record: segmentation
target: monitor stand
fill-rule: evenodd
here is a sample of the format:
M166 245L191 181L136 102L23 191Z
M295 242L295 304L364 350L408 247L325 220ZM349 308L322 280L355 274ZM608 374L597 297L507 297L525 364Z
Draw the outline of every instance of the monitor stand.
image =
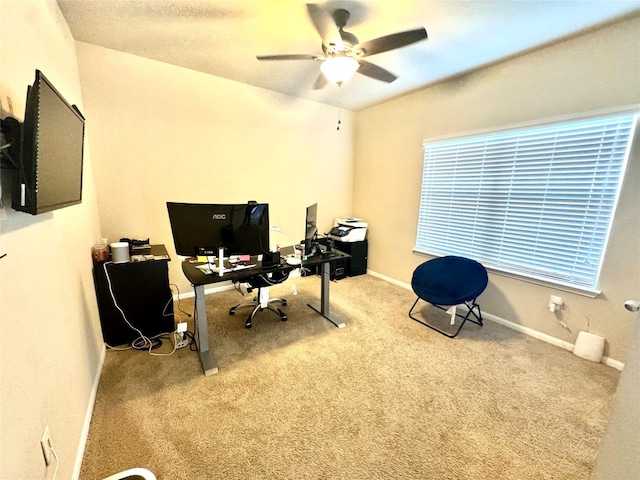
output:
M330 254L332 251L332 242L328 241L326 245L321 245L318 241L314 241L312 244L310 256L316 256L321 257Z
M323 254L324 252L319 242L315 241L313 241L311 247L311 249L310 256L314 256L318 255L319 256Z
M219 276L223 276L223 274L230 271L230 269L224 267L224 248L219 248L217 260L217 265L212 262L208 262L208 266L211 271L219 274Z

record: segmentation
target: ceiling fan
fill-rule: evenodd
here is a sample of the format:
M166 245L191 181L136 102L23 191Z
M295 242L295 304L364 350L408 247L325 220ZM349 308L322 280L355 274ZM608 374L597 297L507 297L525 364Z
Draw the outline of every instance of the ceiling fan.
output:
M307 4L308 13L316 30L322 38L322 54L315 55L305 54L259 55L255 58L261 61L282 60L317 60L322 62L321 67L322 73L315 82L314 88L322 88L328 79L340 86L351 78L355 71L359 73L374 79L389 83L397 79L396 75L385 69L367 61L363 58L409 45L428 38L425 27L383 36L361 43L355 35L344 30L350 17L350 12L345 9L337 9L332 13L333 22L328 21L325 13L315 4Z

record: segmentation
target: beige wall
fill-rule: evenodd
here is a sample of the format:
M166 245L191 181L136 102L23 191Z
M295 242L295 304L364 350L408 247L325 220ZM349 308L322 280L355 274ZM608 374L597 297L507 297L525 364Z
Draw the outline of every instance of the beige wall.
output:
M640 437L639 433L640 425L640 404L637 399L640 391L640 316L637 316L627 359L617 387L615 402L600 447L595 467L592 473L591 480L637 480L640 476Z
M0 253L8 254L0 262L0 478L25 480L52 478L55 465L51 465L45 477L45 466L39 441L47 424L50 428L54 447L60 460L58 479L72 478L77 453L83 444L85 419L104 351L100 330L91 271L90 247L99 233L98 214L93 181L91 149L87 141L84 171L83 204L36 216L14 211L9 207L13 172L0 170L4 208L0 208ZM41 69L65 97L84 111L74 43L55 2L45 0L11 1L1 0L0 5L0 98L3 118L11 113L8 105L13 105L13 117L23 120L27 85L33 84L36 68Z
M640 103L640 18L637 17L608 27L434 86L358 113L356 139L354 214L369 222L369 270L408 285L414 268L427 258L411 254L415 241L422 168L423 140L586 112ZM578 331L586 329L588 316L591 331L607 338L605 355L624 362L634 320L623 308L624 300L640 296L640 190L640 146L636 135L636 144L627 173L600 281L602 295L593 299L492 274L489 286L479 302L485 312L571 343L575 341ZM563 296L567 307L561 315L571 331L564 330L556 316L546 308L550 294Z
M304 236L305 207L317 201L320 227L328 231L334 216L351 215L353 183L353 112L342 112L342 128L337 132L338 109L317 103L294 98L182 68L78 42L78 59L88 119L88 134L91 139L103 236L114 242L122 238L151 238L151 243L165 243L176 261L166 206L167 201L214 203L241 203L253 199L270 204L270 222L299 240ZM170 278L183 293L191 290L182 273L179 261L170 262ZM271 231L272 244L290 244L287 236Z

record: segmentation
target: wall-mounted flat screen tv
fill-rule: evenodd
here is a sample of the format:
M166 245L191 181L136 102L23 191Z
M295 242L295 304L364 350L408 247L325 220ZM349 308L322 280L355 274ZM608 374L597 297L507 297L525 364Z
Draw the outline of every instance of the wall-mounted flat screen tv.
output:
M67 102L41 71L37 70L34 84L28 88L22 136L20 160L14 186L12 205L14 209L35 215L81 203L82 197L82 185L84 130L85 119L77 107Z

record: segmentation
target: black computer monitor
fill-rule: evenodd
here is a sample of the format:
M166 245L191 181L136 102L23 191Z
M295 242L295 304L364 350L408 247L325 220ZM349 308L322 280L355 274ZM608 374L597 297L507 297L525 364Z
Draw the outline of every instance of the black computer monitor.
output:
M308 255L312 254L312 245L315 240L317 236L317 203L310 206L306 208L306 218L305 237L303 242L304 246L305 254Z
M270 252L268 204L262 204L255 202L251 202L244 204L203 204L166 202L176 251L178 255L186 256L207 255L217 255L220 247L225 249L225 255L258 255Z

